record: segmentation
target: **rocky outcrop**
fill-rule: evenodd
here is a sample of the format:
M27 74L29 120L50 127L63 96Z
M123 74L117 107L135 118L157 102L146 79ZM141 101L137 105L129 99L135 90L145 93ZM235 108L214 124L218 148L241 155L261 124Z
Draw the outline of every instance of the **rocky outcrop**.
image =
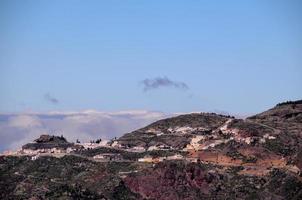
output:
M75 143L70 143L62 136L45 135L41 135L40 137L36 139L34 143L29 143L22 146L22 152L30 152L32 151L37 153L40 152L47 152L49 153L57 151L60 152L63 150L64 152L69 148L78 149L81 147L78 145L73 144Z
M40 137L35 140L33 140L37 143L68 143L66 139L67 138L65 138L62 136L46 135L41 135Z

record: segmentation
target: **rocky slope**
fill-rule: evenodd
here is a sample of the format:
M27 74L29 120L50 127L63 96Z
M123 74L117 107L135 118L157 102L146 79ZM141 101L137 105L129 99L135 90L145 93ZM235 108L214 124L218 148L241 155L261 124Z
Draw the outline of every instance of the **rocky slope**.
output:
M141 129L129 133L105 145L85 145L64 142L61 137L43 136L33 143L25 145L21 151L12 156L0 156L0 199L172 199L297 199L302 199L302 101L281 103L269 110L246 119L237 119L233 117L208 113L189 114L161 120Z
M118 144L123 147L128 148L135 147L139 146L145 149L153 149L157 147L162 147L181 150L187 146L195 136L200 135L205 135L209 134L214 130L221 126L229 119L232 117L228 116L219 115L212 113L202 113L198 114L194 114L182 115L175 117L161 120L139 130L126 134L117 140Z

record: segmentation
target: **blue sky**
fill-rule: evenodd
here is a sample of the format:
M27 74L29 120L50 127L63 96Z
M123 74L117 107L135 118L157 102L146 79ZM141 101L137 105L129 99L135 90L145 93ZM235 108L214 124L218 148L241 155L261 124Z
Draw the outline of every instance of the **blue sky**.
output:
M258 0L248 1L198 1L194 0L178 1L141 0L75 1L53 1L1 0L0 8L0 112L19 112L28 110L40 112L55 110L75 110L92 109L111 111L139 109L167 112L213 111L226 111L232 113L256 113L271 107L280 101L302 99L302 24L301 1ZM158 86L144 91L146 80Z

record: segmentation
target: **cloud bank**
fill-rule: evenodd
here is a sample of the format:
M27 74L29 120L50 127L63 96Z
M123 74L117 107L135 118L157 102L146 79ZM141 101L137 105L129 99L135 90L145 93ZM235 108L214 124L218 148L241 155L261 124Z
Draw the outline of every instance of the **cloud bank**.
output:
M22 145L32 141L42 134L64 135L69 141L74 142L77 138L82 142L93 140L100 138L105 139L110 139L114 137L118 137L126 133L140 128L160 119L172 116L170 115L159 112L143 111L130 111L108 112L102 112L91 110L87 111L79 112L60 112L38 113L6 114L0 114L0 152L7 150L15 150L21 147Z
M143 91L147 91L155 89L158 89L162 87L171 87L182 90L188 90L189 88L187 84L183 82L173 81L166 77L155 77L157 78L149 79L145 79L142 81L141 82L143 85Z

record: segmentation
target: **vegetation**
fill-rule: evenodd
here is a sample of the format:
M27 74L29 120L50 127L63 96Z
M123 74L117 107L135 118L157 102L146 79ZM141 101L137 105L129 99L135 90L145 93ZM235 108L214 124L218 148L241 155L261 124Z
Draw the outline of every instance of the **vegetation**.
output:
M293 105L302 104L302 100L298 100L296 101L288 101L280 103L277 104L277 106L289 105Z
M284 156L288 156L292 154L293 152L290 146L286 145L279 140L280 139L276 139L274 140L270 140L266 141L266 144L265 142L264 146L271 151Z

